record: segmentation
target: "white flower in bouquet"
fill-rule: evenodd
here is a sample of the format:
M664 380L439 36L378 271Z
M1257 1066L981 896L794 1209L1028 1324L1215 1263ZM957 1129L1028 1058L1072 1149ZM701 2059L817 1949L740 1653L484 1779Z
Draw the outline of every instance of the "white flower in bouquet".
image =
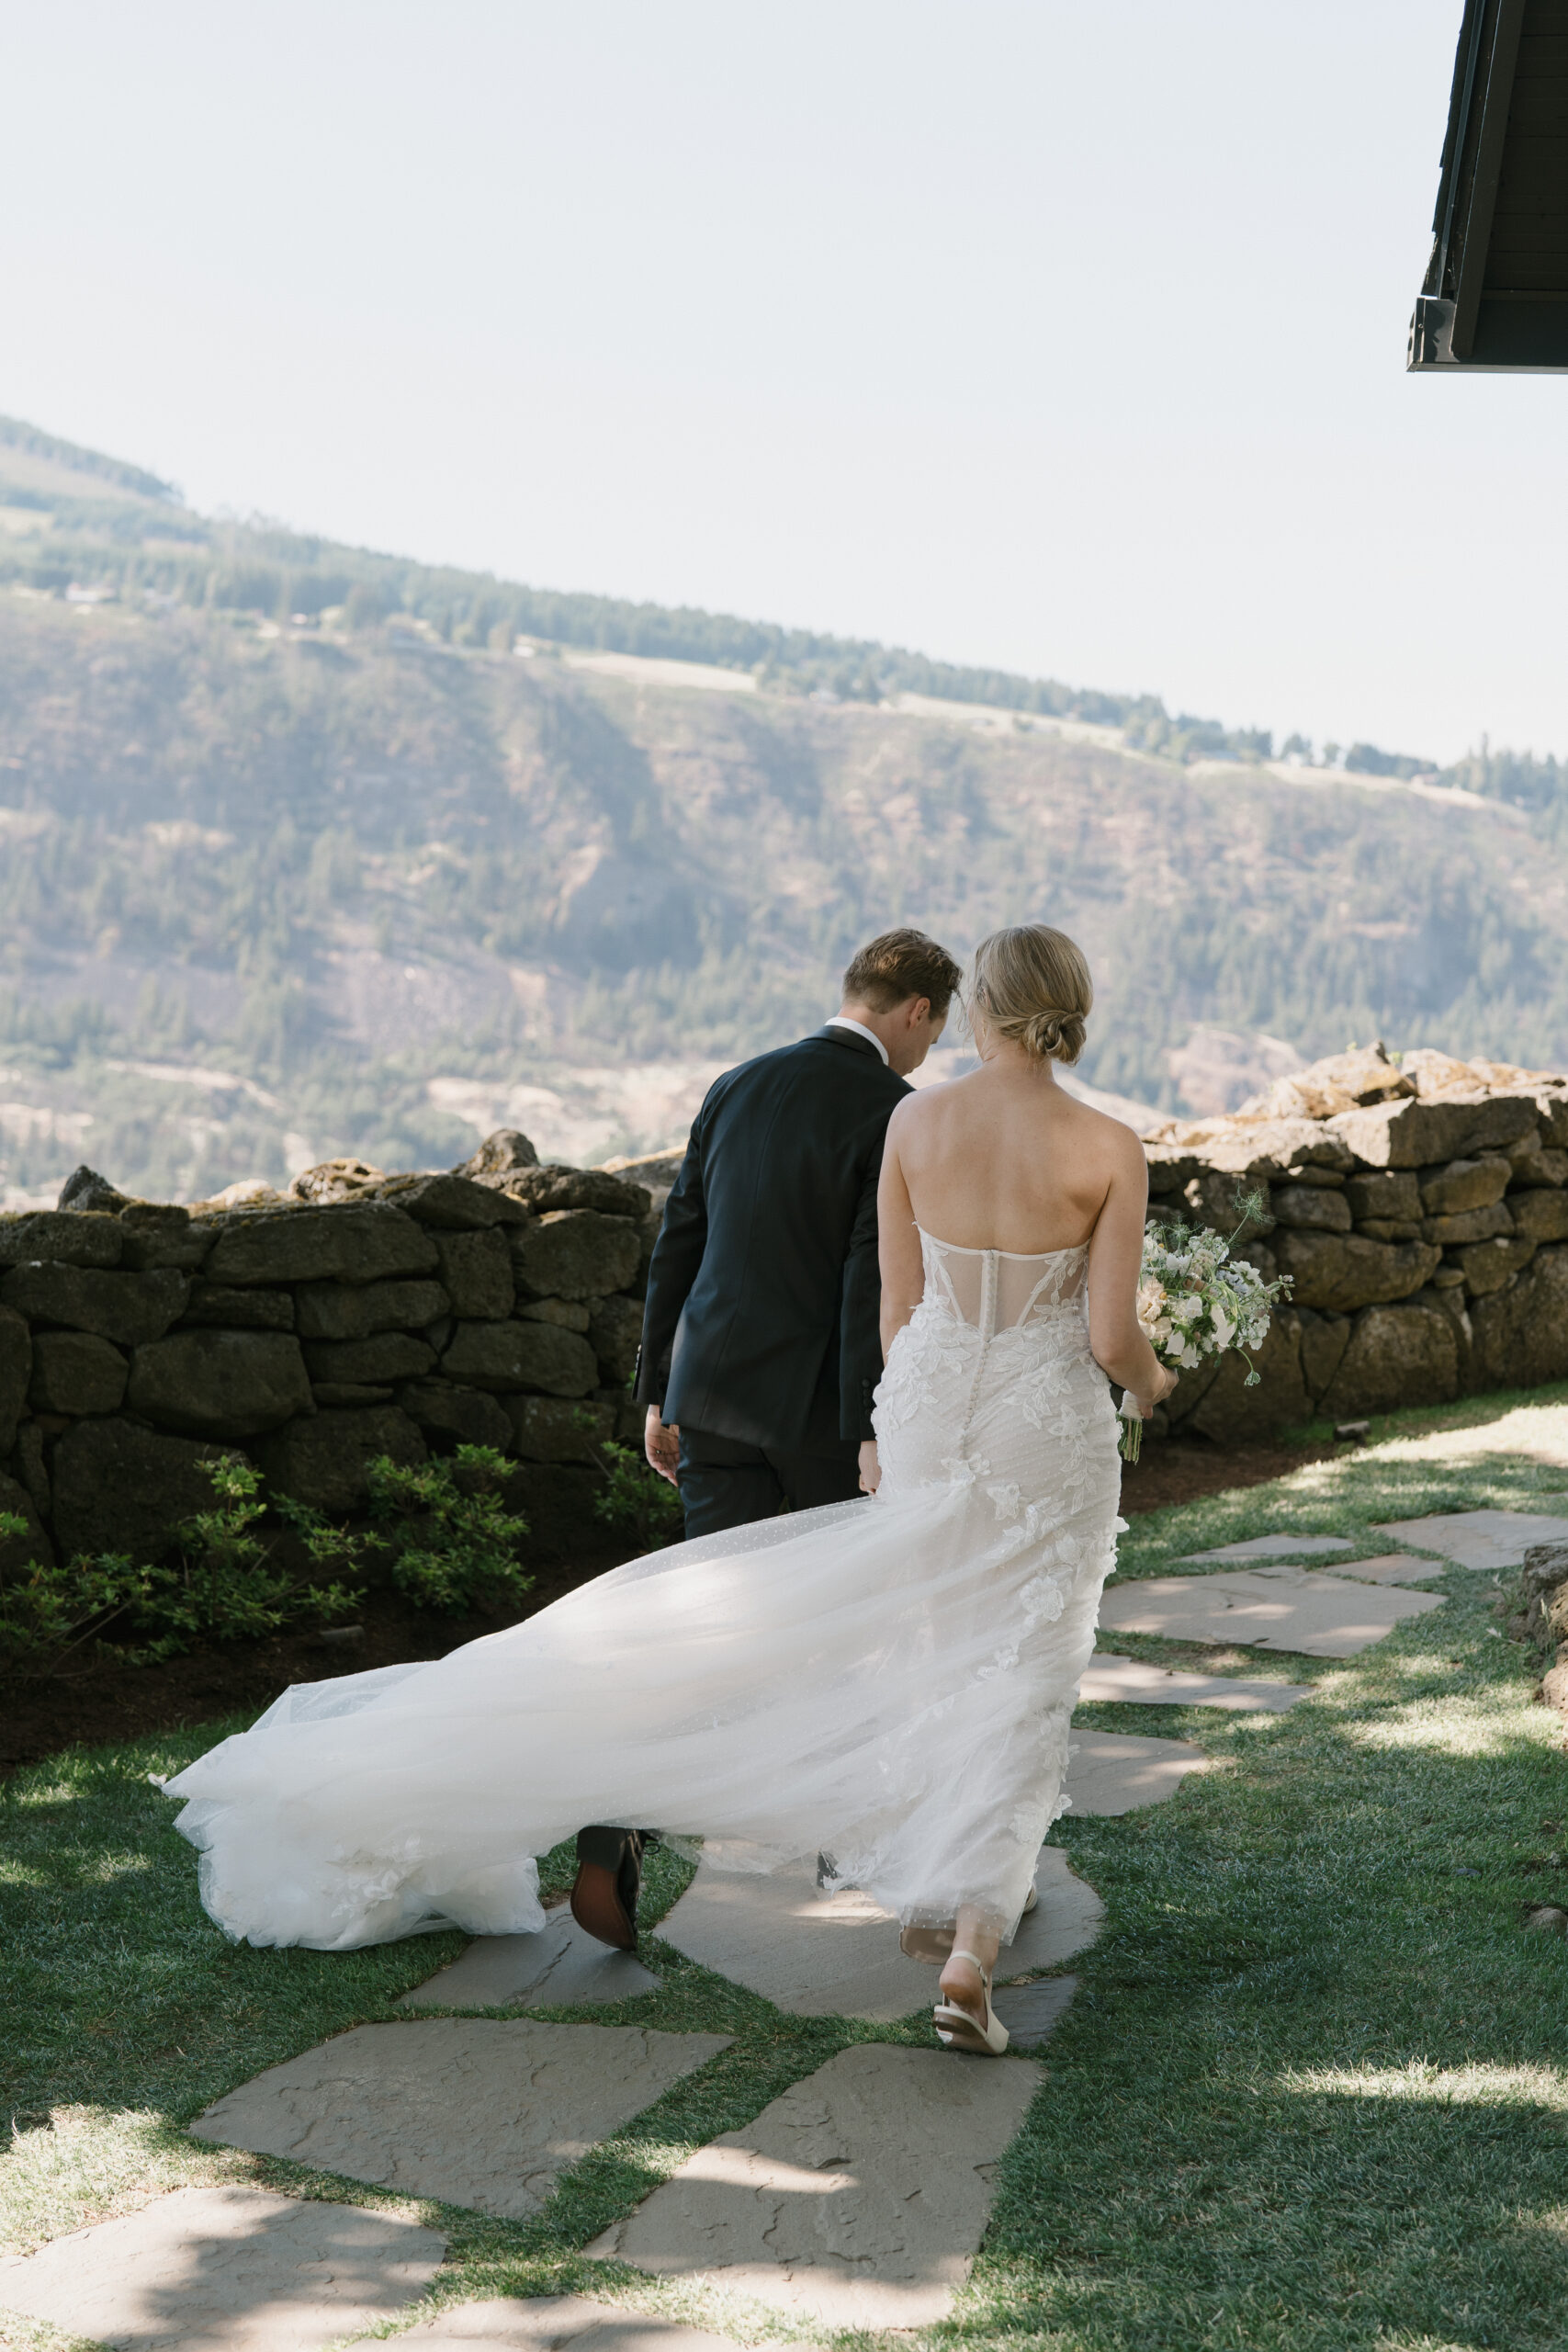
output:
M1136 1305L1137 1318L1161 1363L1177 1371L1193 1370L1207 1357L1233 1348L1250 1358L1267 1335L1275 1304L1291 1291L1289 1276L1268 1283L1255 1266L1229 1255L1237 1237L1262 1206L1261 1195L1252 1194L1237 1200L1238 1225L1229 1237L1157 1219L1146 1226ZM1122 1451L1127 1460L1137 1460L1143 1423L1124 1401ZM1246 1385L1257 1385L1260 1375L1250 1361Z

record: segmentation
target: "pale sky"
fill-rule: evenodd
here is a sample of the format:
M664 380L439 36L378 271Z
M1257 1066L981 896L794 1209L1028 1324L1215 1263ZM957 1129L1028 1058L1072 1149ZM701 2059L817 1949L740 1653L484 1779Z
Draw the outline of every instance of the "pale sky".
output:
M869 637L1089 685L1159 692L1174 708L1450 759L1479 737L1568 752L1562 654L1568 379L1405 377L1404 330L1427 254L1459 0L269 0L262 8L223 0L5 0L0 8L1 410L171 474L198 506L265 513L346 539L547 584L708 607Z

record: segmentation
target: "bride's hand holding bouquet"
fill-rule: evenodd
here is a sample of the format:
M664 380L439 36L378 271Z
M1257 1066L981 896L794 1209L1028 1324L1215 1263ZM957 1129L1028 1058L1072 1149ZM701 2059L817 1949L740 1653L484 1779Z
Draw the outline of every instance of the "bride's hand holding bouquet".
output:
M1180 1371L1195 1368L1207 1357L1233 1348L1250 1358L1267 1336L1275 1303L1289 1294L1289 1277L1269 1282L1248 1261L1231 1258L1232 1246L1263 1204L1256 1193L1235 1203L1240 1222L1229 1237L1174 1221L1152 1220L1145 1228L1136 1306L1137 1320L1168 1378L1159 1395L1169 1394ZM1142 1422L1159 1397L1145 1398L1127 1394L1122 1403L1122 1453L1129 1462L1139 1459ZM1256 1385L1260 1376L1250 1362L1245 1385Z
M1122 1449L1124 1458L1136 1460L1136 1441L1133 1440L1133 1452L1128 1453L1128 1431L1138 1428L1179 1385L1178 1372L1159 1363L1156 1366L1156 1382L1146 1394L1125 1389L1122 1409L1124 1425L1122 1435Z

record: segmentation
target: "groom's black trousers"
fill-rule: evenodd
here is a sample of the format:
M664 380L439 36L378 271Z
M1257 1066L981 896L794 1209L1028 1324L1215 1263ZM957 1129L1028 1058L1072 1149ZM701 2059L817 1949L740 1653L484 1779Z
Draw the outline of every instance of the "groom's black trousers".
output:
M859 1493L858 1445L846 1442L838 1452L803 1453L756 1446L682 1427L680 1440L679 1483L688 1540L732 1530L793 1510L804 1510L855 1498Z

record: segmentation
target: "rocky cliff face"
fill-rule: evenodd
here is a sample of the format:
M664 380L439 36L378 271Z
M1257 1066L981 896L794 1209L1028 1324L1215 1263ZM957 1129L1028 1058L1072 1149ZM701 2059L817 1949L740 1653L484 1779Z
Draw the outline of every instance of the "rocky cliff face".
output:
M28 1518L31 1550L156 1556L182 1521L211 1500L200 1464L220 1450L247 1453L276 1489L338 1517L354 1513L366 1498L366 1464L378 1454L412 1462L465 1441L493 1446L528 1467L522 1498L547 1551L592 1521L596 1443L634 1431L627 1389L640 1329L642 1287L657 1225L648 1187L604 1171L537 1166L524 1138L499 1136L456 1173L385 1177L355 1162L310 1170L290 1193L182 1207L128 1200L84 1170L59 1210L0 1218L0 1507Z
M1337 1420L1500 1387L1529 1386L1568 1375L1568 1078L1420 1049L1393 1062L1380 1045L1325 1060L1276 1082L1225 1119L1165 1123L1146 1138L1152 1211L1230 1231L1242 1193L1260 1192L1268 1205L1247 1227L1241 1251L1269 1274L1288 1274L1293 1290L1262 1351L1260 1385L1247 1390L1235 1358L1184 1377L1168 1408L1168 1422L1225 1442L1316 1419Z
M680 1065L734 1060L818 1025L854 946L897 920L918 922L960 955L997 924L1032 914L1066 928L1089 955L1099 989L1083 1077L1099 1088L1192 1114L1231 1107L1234 1065L1269 1076L1356 1035L1386 1034L1561 1065L1568 1048L1568 836L1518 807L1285 766L1186 767L1039 716L816 702L743 681L723 692L673 684L653 665L610 673L546 651L530 660L389 630L292 629L210 612L74 607L0 595L0 1190L19 1208L48 1204L74 1161L87 1157L143 1195L185 1200L245 1172L282 1184L301 1163L354 1151L391 1169L456 1160L487 1127L553 1120L552 1158L595 1160L663 1138L664 1086Z

